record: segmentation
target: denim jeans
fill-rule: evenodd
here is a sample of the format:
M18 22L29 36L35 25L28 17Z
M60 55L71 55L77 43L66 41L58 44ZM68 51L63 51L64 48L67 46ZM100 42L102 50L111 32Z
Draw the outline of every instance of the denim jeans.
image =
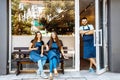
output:
M53 71L53 69L57 68L57 60L54 56L51 60L50 58L50 66L49 64L50 69L50 73L54 72Z
M38 63L38 70L41 72L43 72L43 66L45 65L46 61L47 60L39 60Z

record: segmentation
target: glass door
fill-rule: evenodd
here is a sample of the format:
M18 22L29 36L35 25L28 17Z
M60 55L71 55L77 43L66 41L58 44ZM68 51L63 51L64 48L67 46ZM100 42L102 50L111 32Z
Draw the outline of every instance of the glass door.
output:
M98 74L102 74L100 73L106 72L107 68L108 57L107 53L108 54L107 50L108 52L107 48L108 50L107 43L108 39L107 38L107 0L95 0L95 23L96 27L95 34L95 39L94 43L95 41L96 51L96 69L97 67L96 72Z

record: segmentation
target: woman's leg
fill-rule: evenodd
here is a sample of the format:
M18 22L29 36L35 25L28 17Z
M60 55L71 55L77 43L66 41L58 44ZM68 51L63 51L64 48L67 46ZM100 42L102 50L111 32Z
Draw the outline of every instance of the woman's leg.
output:
M47 58L48 57L43 56L45 57L40 57L38 61L38 65L40 73L41 72L43 72L43 66L45 65Z
M53 65L54 73L57 77L58 74L57 69L57 59L55 57L51 60L53 60Z
M43 72L43 68L42 61L40 60L38 60L38 69L40 73Z
M54 72L53 71L53 60L51 58L49 65L50 69L50 73Z
M44 66L46 62L46 60L42 60L42 66Z
M52 73L54 68L55 70L57 66L57 61L55 57L51 59L50 62L50 66L49 64L50 69L50 73Z
M57 67L57 59L55 57L52 59L53 65L53 69L56 69Z
M51 59L50 62L50 66L49 64L50 68L50 79L54 78L53 77L52 73L54 68L54 74L57 75L58 75L57 68L56 70L57 66L57 59L55 57Z
M38 69L40 73L40 76L43 78L48 78L46 74L44 73L43 68L43 64L47 63L46 62L46 60L41 60L43 61L39 60L38 63L38 65L39 69Z
M53 78L52 71L53 73L53 60L51 58L49 62L50 74L50 80L54 79Z

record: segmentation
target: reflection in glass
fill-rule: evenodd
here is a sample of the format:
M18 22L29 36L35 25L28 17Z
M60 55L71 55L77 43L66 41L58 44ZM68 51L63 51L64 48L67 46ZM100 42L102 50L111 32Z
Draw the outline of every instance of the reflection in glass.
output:
M74 24L75 26L74 21L74 1L66 1L68 0L64 1L61 0L57 1L37 1L21 0L12 0L12 34L15 35L19 35L26 34L28 35L35 34L33 33L40 30L43 34L48 33L52 31L56 31L58 34L67 35L72 35L70 34L74 33Z
M69 58L68 60L65 60L65 65L64 63L65 69L74 69L74 58L75 60L74 54L75 56L74 45L75 45L74 42L75 42L74 37L75 18L74 9L74 0L59 0L57 1L53 0L48 1L50 0L43 1L45 0L38 1L40 0L11 0L11 6L12 14L11 12L12 20L12 52L14 51L13 48L16 47L20 47L20 46L24 47L28 47L30 42L33 38L33 34L34 35L36 31L40 31L42 33L44 42L46 43L49 38L49 36L52 31L56 31L60 38L61 39L62 39L64 46L67 46L68 48L68 50L66 54L70 57ZM27 69L29 70L31 68L37 69L37 65L29 64L24 64L23 67L23 69ZM11 68L12 70L16 70L16 62L12 62L11 64ZM16 55L12 55L12 60L18 56ZM46 64L45 68L48 69L49 69L49 64Z

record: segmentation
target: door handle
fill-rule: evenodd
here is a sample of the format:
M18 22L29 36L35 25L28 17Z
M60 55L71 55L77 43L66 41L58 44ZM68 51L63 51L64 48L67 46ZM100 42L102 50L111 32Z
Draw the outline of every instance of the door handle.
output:
M94 37L94 46L96 46L96 30L94 30L94 35L93 33Z
M102 29L100 29L99 32L99 46L102 46Z
M99 34L98 37L96 35L96 30L94 30L94 46L96 46L96 42L98 42L98 46L102 46L102 29L98 30ZM98 39L98 41L96 41L97 39L95 38L99 38Z

